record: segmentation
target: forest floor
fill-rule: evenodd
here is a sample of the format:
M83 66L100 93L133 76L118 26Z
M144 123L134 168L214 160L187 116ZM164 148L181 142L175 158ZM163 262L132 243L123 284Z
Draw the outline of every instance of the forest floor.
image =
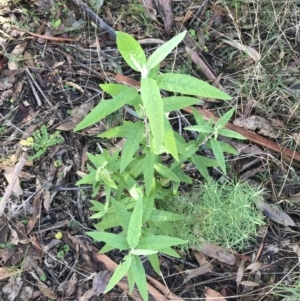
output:
M148 56L158 47L186 29L189 35L160 65L161 71L188 74L208 82L229 94L233 99L225 102L212 99L203 99L198 107L219 117L235 106L236 110L230 122L231 129L241 132L248 140L230 142L239 154L226 156L228 177L260 186L264 191L266 205L263 209L265 225L257 228L257 236L241 248L222 248L209 242L201 249L179 250L182 259L160 256L162 276L155 274L145 259L144 264L150 287L157 289L157 295L150 293L150 300L300 300L300 241L299 237L300 191L300 116L299 112L300 82L300 0L275 1L225 0L214 1L198 0L148 1L134 0L94 2L87 0L86 6L102 19L103 23L97 25L79 0L40 0L34 1L0 0L0 197L0 300L19 301L39 300L46 301L79 300L142 300L138 292L130 293L123 279L115 289L103 295L103 290L111 273L124 257L124 252L114 250L104 255L97 254L102 245L94 242L85 232L95 230L91 210L92 188L76 186L76 182L87 172L88 153L98 153L104 148L114 148L117 141L99 142L97 135L129 118L128 110L122 109L83 131L73 132L74 128L105 95L98 84L116 82L116 74L122 74L127 81L139 78L126 64L117 49L114 31L126 32L139 41ZM178 128L188 116L188 112L181 111L173 124ZM215 180L223 177L221 170L210 168L209 173ZM190 175L197 183L203 181L200 175L191 170ZM104 195L100 193L95 198L101 202ZM191 194L198 194L191 185Z

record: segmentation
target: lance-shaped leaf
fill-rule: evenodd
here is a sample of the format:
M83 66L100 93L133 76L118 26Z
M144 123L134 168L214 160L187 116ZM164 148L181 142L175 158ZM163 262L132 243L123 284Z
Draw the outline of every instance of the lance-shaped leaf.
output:
M143 172L145 185L146 191L146 195L149 196L151 191L154 179L154 172L155 156L152 150L150 149L149 148L146 152L145 157L143 161Z
M216 140L212 138L210 141L210 145L214 155L216 159L220 166L225 175L226 173L226 166L225 159L222 147L218 140Z
M143 123L139 121L133 124L132 125L132 130L127 133L126 137L126 141L122 151L121 161L120 168L120 172L122 173L131 161L135 153L139 148L140 143L142 139L145 129L145 127Z
M225 100L229 100L232 98L227 94L207 83L194 77L187 75L169 73L165 73L167 74L160 75L156 78L159 88L169 91L181 93L191 95L195 95L203 97L221 99Z
M225 126L229 121L233 114L235 110L235 108L233 108L227 112L219 118L217 122L215 124L215 128L220 129L225 127Z
M146 249L155 250L160 251L158 250L173 246L187 243L187 241L178 238L161 235L154 235L152 236L142 237L137 247L139 249Z
M137 201L131 216L128 229L127 238L128 245L132 248L134 248L138 245L141 235L142 226L143 212L143 205L142 198L141 198L137 200Z
M109 292L125 275L129 269L131 265L133 257L134 256L127 255L124 259L126 260L118 266L108 284L104 292L105 293Z
M170 96L172 97L167 97L163 98L164 110L165 113L174 111L179 110L192 105L198 104L202 101L197 98L184 96Z
M180 182L180 179L178 177L171 169L164 165L159 163L156 163L154 167L157 172L162 175L166 178L173 181L178 182Z
M167 117L165 115L164 117L164 123L165 129L164 140L163 138L164 145L168 152L173 156L176 161L179 161L178 153L177 149L176 140L175 142L174 132L170 123Z
M167 55L171 53L174 48L182 41L186 34L186 31L183 31L183 32L173 38L155 50L149 58L147 63L146 65L148 69L149 70L150 70L155 67L162 61L166 58Z
M143 103L149 122L149 124L153 138L153 145L156 152L159 152L161 148L164 136L164 114L163 103L158 86L157 87L156 81L151 78L141 79L141 94Z
M87 232L86 234L88 235L97 241L102 242L104 242L111 246L120 250L124 250L128 249L128 245L126 240L123 236L111 233L103 232Z
M148 301L148 292L147 287L146 274L142 263L139 257L135 255L133 255L133 258L132 263L130 268L132 273L133 278L138 288L143 300L146 301Z
M146 64L146 57L144 52L140 45L133 37L126 33L122 32L116 32L117 38L117 45L118 49L126 62L133 70L140 72L139 68L137 67L135 62L131 59L133 58L140 66Z
M126 209L121 203L117 201L112 198L111 200L116 213L116 215L125 233L126 232L127 232L129 224L130 218L130 214Z
M96 123L112 113L119 109L126 104L128 104L133 100L134 100L137 95L137 93L136 89L128 87L121 93L114 97L114 98L106 100L102 100L83 120L78 124L74 130L74 131L78 131Z

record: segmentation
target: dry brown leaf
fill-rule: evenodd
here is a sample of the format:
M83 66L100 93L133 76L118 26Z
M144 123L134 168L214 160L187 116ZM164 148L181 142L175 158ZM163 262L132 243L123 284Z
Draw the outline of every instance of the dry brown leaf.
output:
M18 296L20 291L23 284L23 281L18 277L12 276L11 278L10 276L9 282L3 287L2 292L2 293L6 295L7 301L14 301Z
M237 274L236 281L238 285L241 283L244 273L245 269L244 264L245 264L245 260L243 259L242 259L239 266Z
M0 169L4 170L4 175L7 181L10 183L13 178L15 172L15 168L2 163L0 163ZM19 179L18 178L13 188L13 193L19 198L22 194L23 196L23 191L20 185Z
M200 252L195 250L194 253L193 251L195 257L197 261L200 266L206 264L208 262L205 255L204 254Z
M274 221L287 227L288 226L296 226L295 222L291 219L291 217L280 209L276 205L270 204L265 203L262 198L258 198L256 202L257 207L270 219Z
M223 248L210 243L204 243L201 247L201 252L205 254L207 256L217 259L222 262L230 265L234 265L235 261L235 256L231 253L225 249Z
M98 295L102 294L105 290L112 274L110 271L106 270L103 270L98 273L97 273L93 279L93 288L95 295L100 296Z
M292 136L295 142L299 147L300 144L300 133L293 133Z
M259 270L265 266L264 263L260 262L255 262L251 264L244 270L250 270L251 272L252 273L253 273Z
M258 63L260 61L261 57L261 55L253 48L249 46L244 45L234 40L227 40L223 39L222 41L241 51L242 51L248 55L250 55L248 56L256 62L254 63Z
M259 116L251 115L253 116L251 116L247 118L238 118L233 121L233 124L237 126L242 127L248 130L258 130L258 133L265 136L272 138L276 138L279 136L280 132L273 127L271 123L267 120Z
M1 92L9 89L12 88L14 83L15 83L16 79L17 78L13 77L7 76L8 77L4 77L0 79L0 90Z
M90 110L94 107L95 101L92 100L79 106L73 108L71 112L71 120L69 120L59 125L56 129L65 131L69 131L73 130L80 121L87 115Z
M204 292L206 299L204 300L209 301L226 301L226 300L221 294L214 290L210 288L206 287L205 286L205 290Z
M243 281L242 280L241 285L252 287L260 286L259 285L259 284L255 282L251 281Z
M9 242L14 245L18 245L19 241L19 237L17 232L13 229L12 229L9 224L10 232L10 240Z
M166 31L168 32L172 26L174 21L174 18L171 5L171 0L154 0L156 7L159 13L163 20L165 28Z
M67 287L64 293L66 297L68 297L72 295L76 287L77 283L77 274L75 273L74 272L70 280L68 281L67 286Z
M33 206L33 210L32 217L30 218L28 223L26 227L26 233L28 234L32 231L35 226L36 222L39 220L41 212L41 190L37 190L37 192L35 196L34 197ZM39 182L37 180L37 184L36 186L37 188L41 186Z
M187 270L184 272L188 275L184 278L184 283L197 276L205 274L212 271L214 267L210 262L207 262L207 263L203 265L198 268L191 270Z
M55 299L56 298L56 294L44 283L38 280L37 281L39 290L43 293L42 294L49 298Z
M9 60L8 65L8 69L11 70L15 70L19 68L19 63L18 59L20 55L22 55L27 45L27 42L22 42L24 43L18 43L15 47L10 54L11 59Z
M21 273L21 270L17 269L8 268L2 267L0 267L0 280L2 280L10 277L19 273Z
M32 299L33 295L33 288L30 286L23 286L19 295L20 300L23 301L30 301Z

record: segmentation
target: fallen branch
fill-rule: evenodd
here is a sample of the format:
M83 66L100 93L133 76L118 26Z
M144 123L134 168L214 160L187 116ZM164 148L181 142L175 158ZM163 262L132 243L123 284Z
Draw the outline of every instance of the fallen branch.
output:
M54 41L59 42L73 42L77 41L75 39L67 38L62 38L50 36L37 34L26 30L12 25L12 27L16 29L24 32L34 37L40 38L46 40Z

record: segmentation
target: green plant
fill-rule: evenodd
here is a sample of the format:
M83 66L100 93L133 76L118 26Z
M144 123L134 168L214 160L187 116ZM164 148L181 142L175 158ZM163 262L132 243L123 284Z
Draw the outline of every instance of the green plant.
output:
M46 125L42 125L40 129L41 130L34 131L32 135L32 137L28 137L26 140L22 140L20 141L21 145L28 147L29 147L33 150L34 154L34 155L28 157L28 161L32 161L36 159L38 159L46 152L49 147L59 144L63 142L63 137L61 136L59 131L55 131L54 133L49 135Z
M172 207L176 204L176 212L185 216L184 221L178 221L174 226L176 229L178 237L183 237L188 238L189 242L188 247L199 249L204 241L214 243L218 245L230 248L234 247L240 249L256 235L257 227L264 224L264 217L260 210L256 207L255 202L257 197L263 192L254 188L245 182L243 183L227 180L221 184L213 181L209 181L203 185L193 187L192 191L181 195L173 202Z
M193 114L197 125L185 128L186 130L199 132L197 139L188 142L173 129L168 118L170 112L198 103L199 99L194 96L224 99L231 99L228 95L205 82L187 75L167 73L159 75L159 64L182 40L186 32L181 33L160 47L147 59L140 45L128 34L117 32L117 46L123 57L130 67L141 74L141 90L119 84L103 84L99 86L106 92L111 95L112 99L102 101L76 126L75 131L88 127L117 111L125 105L131 106L138 117L135 121L124 121L122 125L113 128L99 135L100 138L127 138L123 149L110 152L103 150L102 154L87 154L92 165L88 165L88 174L78 181L76 185L93 184L93 197L99 192L100 186L105 190L106 203L91 200L93 206L91 210L96 212L91 218L102 219L95 226L98 231L88 233L93 239L106 243L100 252L107 252L115 248L129 252L116 270L105 291L107 293L127 272L131 292L136 283L144 300L148 300L145 272L139 256L146 255L155 271L160 274L158 252L178 257L178 254L170 247L187 243L177 237L172 222L185 219L186 216L163 210L159 205L175 197L180 183L192 184L192 179L182 170L188 162L193 164L206 180L210 179L208 168L220 166L223 172L226 172L224 152L235 154L237 152L227 144L216 140L219 134L229 137L244 138L233 131L223 129L233 113L233 109L223 115L214 126L213 119L207 122L195 109ZM201 156L198 152L200 144L211 149L217 160ZM160 89L175 92L174 96L161 98ZM169 166L165 165L161 155L170 154ZM104 231L116 227L121 230L117 234Z
M47 279L46 275L44 274L40 276L40 280L43 282L45 282Z
M59 250L57 254L57 258L60 260L61 259L68 253L70 249L69 245L65 245L67 244L63 245L63 247ZM59 248L59 245L58 246Z
M54 18L51 22L51 24L52 28L56 29L57 28L61 25L62 22L60 18L55 20Z

